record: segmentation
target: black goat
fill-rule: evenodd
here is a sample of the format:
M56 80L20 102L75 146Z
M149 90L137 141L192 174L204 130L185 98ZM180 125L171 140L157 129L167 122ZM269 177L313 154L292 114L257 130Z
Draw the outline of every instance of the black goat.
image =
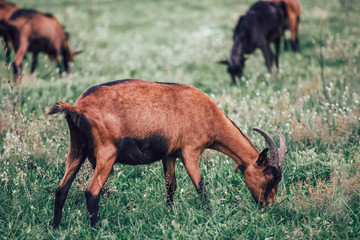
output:
M278 4L276 3L264 1L259 1L253 5L245 15L241 16L234 31L233 40L234 42L231 53L231 57L226 60L218 62L220 63L228 65L228 71L231 76L234 84L236 81L236 77L241 78L246 58L245 59L244 54L251 54L256 48L260 48L264 56L269 72L272 72L271 69L273 57L273 53L270 48L270 43L274 41L276 50L275 57L276 67L278 68L279 63L278 62L280 39L283 34L283 29L287 23L286 6L284 2Z

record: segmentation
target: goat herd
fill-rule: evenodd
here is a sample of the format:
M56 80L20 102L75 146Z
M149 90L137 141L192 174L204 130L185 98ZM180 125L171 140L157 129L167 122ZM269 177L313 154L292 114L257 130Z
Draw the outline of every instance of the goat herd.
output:
M183 84L150 82L128 79L106 83L89 88L79 97L74 106L60 101L50 108L49 114L64 113L70 132L70 148L67 156L65 173L56 191L55 196L53 227L57 228L60 223L64 204L70 187L76 175L87 157L95 171L85 194L87 207L90 215L91 225L95 226L99 219L99 206L100 192L115 163L120 163L134 165L151 163L162 160L167 194L167 203L171 205L177 186L175 174L176 158L181 159L202 201L206 204L207 200L206 190L199 170L199 156L207 148L223 152L235 161L235 173L240 169L244 177L245 182L255 201L261 206L265 206L275 201L278 185L282 177L282 165L287 151L284 137L280 132L276 132L280 139L279 150L270 135L261 129L253 128L265 138L269 147L259 152L244 133L220 110L213 100L196 88ZM274 41L276 50L275 61L277 68L280 42L286 28L290 28L292 50L298 51L298 30L300 14L300 7L297 0L273 0L256 2L244 16L240 17L234 32L231 57L221 63L228 64L228 70L234 82L241 77L245 60L244 54L249 54L257 48L261 49L270 73L273 57L269 44ZM27 9L23 9L0 0L0 33L4 39L8 64L10 60L10 44L16 53L13 66L16 82L22 78L20 65L27 51L33 53L31 72L35 70L37 62L37 54L42 51L55 60L61 73L60 58L61 53L64 70L69 72L73 56L79 51L71 51L68 42L68 35L54 16ZM270 158L266 155L270 148Z
M70 72L70 64L73 60L74 55L75 55L81 51L71 51L68 42L68 35L64 30L62 26L59 22L53 15L40 13L34 10L20 8L3 0L0 0L0 36L3 36L7 63L10 63L10 51L9 44L10 42L15 52L15 57L13 66L15 81L20 81L21 77L21 64L27 52L33 52L33 59L31 69L31 73L33 73L37 64L37 56L39 52L45 52L51 59L55 59L60 73L61 73L60 54L62 55L62 60L65 71Z

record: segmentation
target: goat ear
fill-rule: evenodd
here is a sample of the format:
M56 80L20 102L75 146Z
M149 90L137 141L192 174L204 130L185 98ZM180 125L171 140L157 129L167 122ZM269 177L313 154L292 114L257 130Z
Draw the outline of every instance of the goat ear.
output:
M69 40L70 37L70 33L68 31L64 31L65 35L67 40Z
M239 20L239 22L243 20L244 20L244 15L240 15L239 18L238 22Z
M72 56L74 56L78 54L82 53L82 50L72 50L71 53Z
M229 65L229 61L227 60L221 60L216 62L219 64L222 64Z
M267 158L267 153L269 149L267 148L263 150L260 154L257 160L256 161L257 165L260 165L258 166L262 165Z

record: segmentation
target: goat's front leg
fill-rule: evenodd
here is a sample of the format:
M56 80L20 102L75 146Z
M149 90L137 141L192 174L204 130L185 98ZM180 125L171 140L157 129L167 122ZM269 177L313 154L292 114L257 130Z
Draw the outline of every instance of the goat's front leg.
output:
M6 58L6 64L9 64L10 63L10 59L11 51L9 45L9 40L7 36L6 35L5 33L4 39L4 43Z
M202 178L199 167L199 158L200 152L191 150L189 149L183 149L182 152L182 159L186 169L196 189L198 194L199 194L201 199L203 203L208 204L206 189L204 184Z
M163 163L164 172L165 176L165 181L167 196L167 201L168 205L171 205L173 202L174 192L176 191L177 187L176 179L175 174L175 168L176 158L167 158L162 161Z
M261 45L260 48L262 52L265 59L265 62L269 72L272 74L272 66L273 54L271 50L269 45L265 43Z
M87 206L90 217L92 227L95 227L99 219L99 208L100 192L102 188L109 176L112 170L116 157L116 150L115 146L111 145L110 146L102 147L97 152L95 156L96 158L96 166L94 174L88 187L85 193L86 201Z
M285 33L284 33L283 37L284 45L284 50L287 51L288 49L288 45Z
M57 66L59 76L61 76L62 71L60 61L60 55L61 54L57 53L55 58L56 62L56 66Z
M277 70L279 70L279 61L280 47L280 43L281 37L280 37L274 41L275 45L275 61Z
M23 60L25 55L27 51L28 45L28 41L26 38L22 37L20 39L20 46L16 47L15 46L16 51L14 63L13 67L14 75L15 82L16 82L20 81L22 76L21 71L21 67L20 65Z
M31 69L31 74L33 74L37 65L38 59L37 61L38 57L37 59L38 53L39 52L33 52L33 59Z

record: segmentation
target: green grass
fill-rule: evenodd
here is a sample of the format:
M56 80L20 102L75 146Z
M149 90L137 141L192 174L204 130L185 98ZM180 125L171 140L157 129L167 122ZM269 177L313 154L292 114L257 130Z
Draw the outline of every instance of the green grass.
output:
M359 2L354 0L302 0L302 15L300 29L300 53L280 52L280 70L274 78L268 74L260 50L249 56L241 83L234 87L225 67L215 63L230 53L232 42L232 31L240 14L244 14L253 1L216 0L182 1L74 1L18 0L17 5L53 13L71 34L70 45L85 52L76 57L71 74L58 78L54 64L45 55L41 55L35 76L29 76L30 54L23 64L25 76L19 88L9 78L4 54L0 53L0 239L95 239L99 238L122 239L303 239L354 239L360 237L360 81ZM233 173L234 163L230 158L217 152L207 151L202 155L200 167L208 191L212 213L208 213L202 206L190 179L179 160L176 169L178 187L173 208L168 210L165 201L163 169L160 162L147 166L116 165L102 194L100 205L101 226L91 229L83 193L92 174L88 164L84 165L71 187L65 206L60 229L54 232L51 226L55 190L64 172L69 136L65 121L58 117L45 117L47 109L57 101L75 102L78 96L91 85L124 78L135 78L153 81L166 81L190 84L206 92L249 137L258 149L266 147L263 138L252 131L252 127L260 127L273 134L277 129L285 135L289 152L284 163L283 178L280 184L277 202L272 208L257 209L240 173ZM325 80L321 80L320 46L322 46Z

